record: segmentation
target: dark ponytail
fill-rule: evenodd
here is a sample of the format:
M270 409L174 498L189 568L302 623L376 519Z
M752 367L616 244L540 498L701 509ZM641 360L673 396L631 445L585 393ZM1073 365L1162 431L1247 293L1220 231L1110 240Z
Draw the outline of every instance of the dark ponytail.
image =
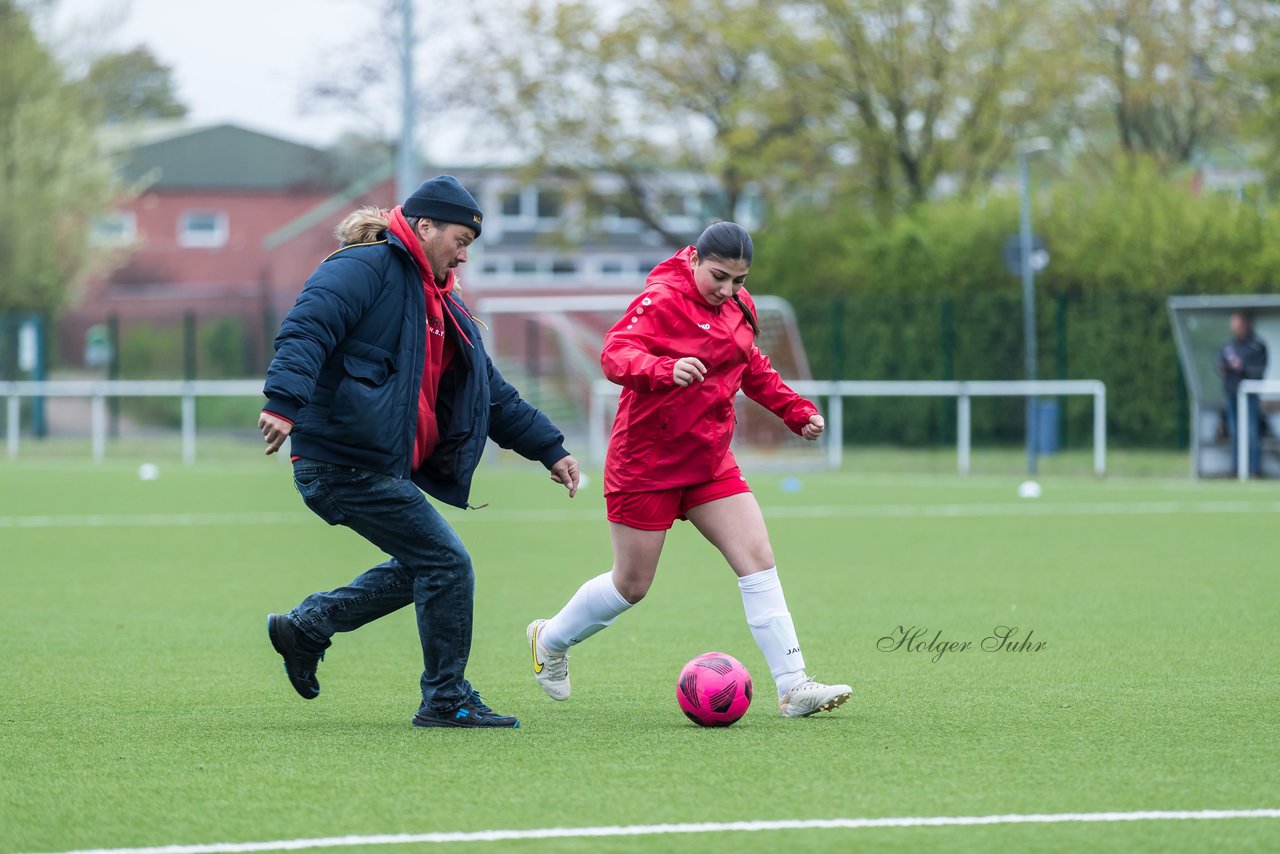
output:
M752 240L747 230L739 224L731 222L717 222L709 226L702 232L695 245L699 262L715 258L724 261L742 261L749 266L752 260L753 250ZM752 313L743 301L735 294L733 299L743 313L748 324L757 338L761 332Z
M741 225L731 222L717 222L709 226L702 232L695 245L699 258L704 260L713 258L728 261L740 260L749 265L752 261L753 245L750 235Z

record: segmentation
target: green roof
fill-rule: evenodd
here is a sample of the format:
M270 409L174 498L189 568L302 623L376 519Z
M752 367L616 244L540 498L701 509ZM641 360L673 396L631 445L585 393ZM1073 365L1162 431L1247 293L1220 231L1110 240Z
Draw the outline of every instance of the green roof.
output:
M376 186L392 177L394 172L390 164L383 164L376 167L341 190L278 228L262 239L263 248L270 251L314 227L332 215L348 208L350 204Z
M294 189L331 190L335 188L336 166L326 151L232 125L224 124L210 127L193 127L166 134L155 140L121 148L119 155L122 175L128 183L140 182L153 189L289 190Z

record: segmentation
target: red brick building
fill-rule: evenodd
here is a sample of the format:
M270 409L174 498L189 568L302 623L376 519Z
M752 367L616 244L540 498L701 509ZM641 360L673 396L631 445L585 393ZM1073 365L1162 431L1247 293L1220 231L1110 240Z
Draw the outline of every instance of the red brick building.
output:
M393 186L389 163L364 166L365 174L350 174L327 152L228 124L210 127L173 127L137 137L120 149L122 176L139 191L131 200L95 224L94 239L99 245L119 248L110 271L89 281L74 305L59 319L58 350L63 365L83 365L87 329L116 316L126 330L131 324L172 325L193 314L198 323L235 317L249 331L251 361L264 361L272 327L284 316L310 272L335 246L332 229L349 210L362 204L393 204Z

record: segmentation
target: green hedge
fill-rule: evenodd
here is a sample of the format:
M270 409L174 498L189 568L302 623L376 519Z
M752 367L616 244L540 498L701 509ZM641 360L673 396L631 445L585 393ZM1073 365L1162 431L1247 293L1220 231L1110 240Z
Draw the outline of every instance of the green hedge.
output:
M1051 253L1050 268L1036 278L1039 377L1097 378L1107 383L1110 439L1128 446L1182 446L1187 436L1187 405L1165 303L1172 294L1273 292L1280 265L1280 221L1263 206L1225 194L1193 194L1187 181L1169 181L1140 166L1100 188L1086 181L1064 180L1037 189L1033 220ZM1002 246L1017 229L1017 198L994 196L983 199L953 199L926 204L885 224L838 200L823 209L793 211L759 232L750 285L759 292L784 295L795 304L815 377L854 379L1016 379L1024 377L1021 282L1004 268ZM848 403L846 422L850 440L921 445L953 439L954 403L923 400L880 400ZM975 400L973 422L975 441L1016 441L1022 437L1022 400ZM1089 442L1091 417L1088 400L1067 400L1062 425L1068 443Z
M829 296L797 295L792 299L815 377L866 380L977 379L1022 379L1024 372L1020 297L1004 293L904 297L875 293ZM1042 294L1037 307L1039 375L1043 378L1097 378L1107 383L1111 439L1132 446L1182 446L1186 440L1186 400L1162 296L1125 291L1083 294ZM886 399L850 401L845 412L849 440L916 445L953 441L955 410L952 400ZM975 442L1021 441L1024 404L1020 398L975 399L972 412ZM1061 431L1066 444L1090 442L1092 401L1083 398L1064 398Z
M120 347L120 367L122 379L173 379L183 376L185 368L184 327L180 321L165 325L131 324L122 329ZM230 379L250 376L247 334L243 324L238 318L219 318L198 322L196 337L196 379ZM120 412L140 423L170 427L177 427L181 421L180 406L174 398L125 398L120 401ZM250 416L258 404L254 401L248 410L242 400L213 398L200 401L197 420L202 427L234 427L252 423Z

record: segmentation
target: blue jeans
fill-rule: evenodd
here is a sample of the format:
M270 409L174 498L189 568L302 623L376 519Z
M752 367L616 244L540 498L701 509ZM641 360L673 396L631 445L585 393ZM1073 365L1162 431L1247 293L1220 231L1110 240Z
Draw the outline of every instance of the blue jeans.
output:
M472 639L474 578L471 560L460 538L412 482L356 468L300 459L294 463L295 484L308 507L330 525L345 525L388 554L391 559L366 571L343 588L311 594L288 615L312 639L326 644L334 633L352 631L411 603L415 605L424 666L421 686L424 707L450 713L468 699L472 689L464 677Z
M1259 396L1251 394L1246 397L1247 422L1248 474L1259 477L1261 473L1261 456ZM1237 402L1233 397L1226 406L1227 426L1231 447L1233 475L1238 469L1238 441L1237 426L1238 415Z

